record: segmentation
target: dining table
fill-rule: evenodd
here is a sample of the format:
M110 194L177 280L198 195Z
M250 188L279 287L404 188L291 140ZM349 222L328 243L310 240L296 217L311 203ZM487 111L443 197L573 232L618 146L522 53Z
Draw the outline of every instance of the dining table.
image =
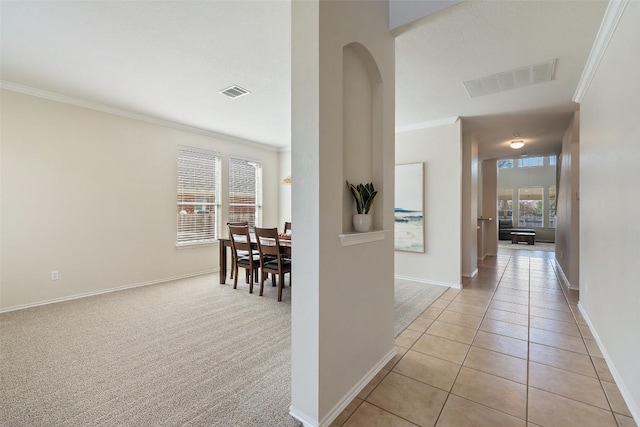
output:
M219 238L219 264L220 266L219 283L223 285L226 281L227 271L228 248L231 249L231 240L229 237ZM280 252L284 255L291 256L291 240L290 236L285 237L281 236L278 240L279 242ZM258 249L256 237L253 233L250 232L251 244L252 249L256 250ZM269 239L263 239L262 242Z

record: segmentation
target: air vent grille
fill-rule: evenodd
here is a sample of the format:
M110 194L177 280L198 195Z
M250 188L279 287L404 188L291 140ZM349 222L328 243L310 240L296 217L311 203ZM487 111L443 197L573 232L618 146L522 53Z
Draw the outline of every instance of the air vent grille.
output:
M483 96L549 81L555 78L555 71L556 59L543 63L536 64L483 77L476 79L463 82L464 86L471 97Z
M231 98L237 98L248 94L252 92L237 85L234 85L220 91L219 93L220 93L227 96Z

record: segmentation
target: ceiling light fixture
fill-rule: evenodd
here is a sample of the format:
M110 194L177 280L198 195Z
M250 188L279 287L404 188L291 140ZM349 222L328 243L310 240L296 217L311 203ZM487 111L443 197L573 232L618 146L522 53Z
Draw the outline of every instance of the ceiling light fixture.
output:
M523 147L525 145L523 141L521 140L517 141L513 141L510 143L510 147L513 149L519 149Z

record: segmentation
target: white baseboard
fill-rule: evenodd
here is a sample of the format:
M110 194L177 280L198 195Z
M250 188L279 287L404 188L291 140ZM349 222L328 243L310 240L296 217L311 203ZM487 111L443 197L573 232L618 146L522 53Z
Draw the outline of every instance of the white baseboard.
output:
M640 408L636 401L634 402L624 381L615 366L611 358L603 344L594 326L581 303L580 301L578 304L578 308L587 323L604 358L623 398L636 423L640 425Z
M433 285L443 286L452 288L457 289L462 289L462 284L460 283L457 284L444 282L440 282L432 280L427 280L420 278L416 278L396 275L395 277L396 279L413 281L419 283L423 283Z
M579 287L573 287L568 279L565 274L561 266L558 261L554 257L552 264L556 271L561 283L566 289L573 290L579 290Z
M303 423L304 427L328 427L364 388L397 353L395 345L380 361L363 376L339 402L318 422L292 406L290 406L289 414L296 419Z
M476 267L471 273L467 273L463 272L462 275L464 277L471 278L475 277L478 273L478 269Z
M45 305L78 299L108 293L139 287L157 284L192 277L218 272L220 269L212 269L199 272L155 280L106 289L79 294L47 300L0 309L0 313L2 313L19 310Z

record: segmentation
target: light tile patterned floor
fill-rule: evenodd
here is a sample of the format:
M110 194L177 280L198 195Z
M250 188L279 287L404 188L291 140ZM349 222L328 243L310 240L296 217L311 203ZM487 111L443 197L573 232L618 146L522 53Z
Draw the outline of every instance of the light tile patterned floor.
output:
M563 293L549 258L519 257L509 255L495 257L483 262L477 276L465 282L463 291L448 290L395 340L398 353L331 425L336 427L407 426L530 426L598 426L636 426L633 421L589 328L577 308L578 294L573 292Z

